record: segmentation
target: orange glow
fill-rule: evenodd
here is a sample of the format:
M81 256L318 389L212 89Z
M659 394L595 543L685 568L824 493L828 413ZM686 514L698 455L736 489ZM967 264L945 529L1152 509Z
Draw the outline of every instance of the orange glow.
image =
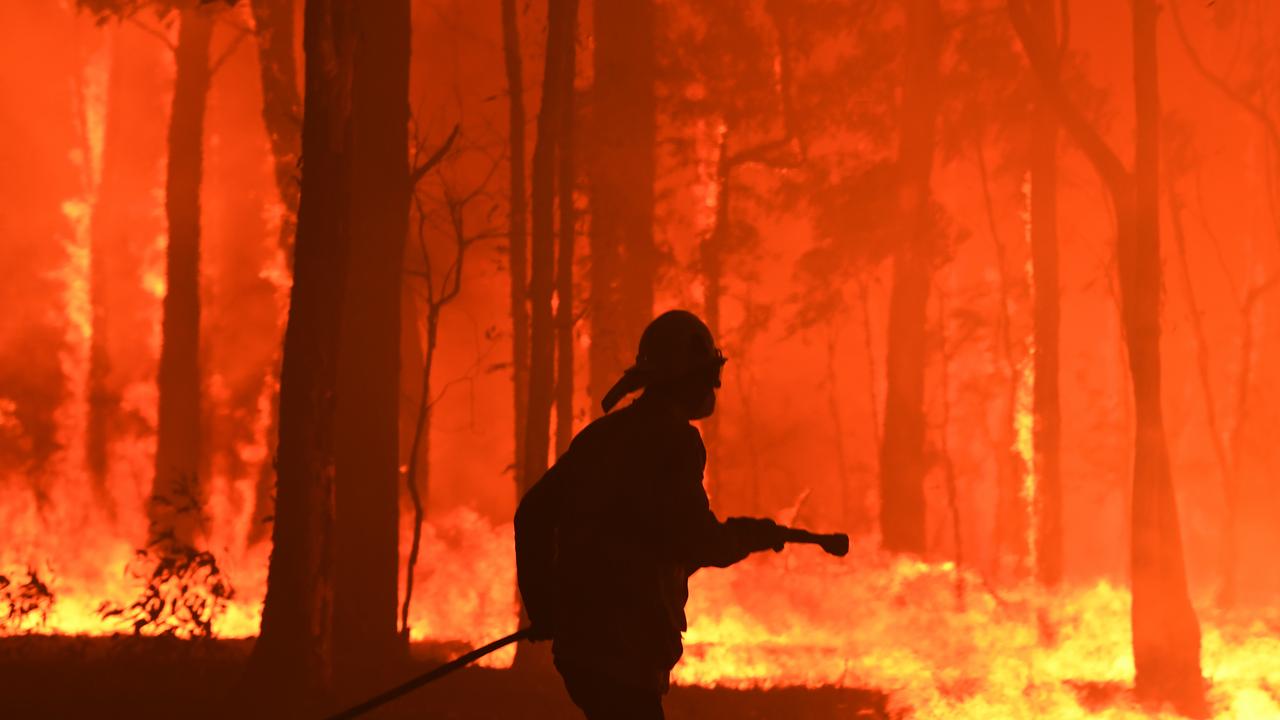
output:
M1135 418L1117 281L1116 208L1066 128L1059 128L1060 347L1063 588L1036 587L1037 518L1035 278L1031 259L1031 184L1021 96L1008 89L1032 80L1011 74L994 89L968 76L1013 68L985 68L965 43L1017 44L1005 30L947 42L945 83L939 105L931 189L938 248L926 316L920 441L926 553L896 557L877 548L882 453L890 404L894 244L902 238L886 183L897 181L901 16L893 9L881 26L831 34L784 79L772 23L761 14L741 27L761 34L743 47L760 54L753 92L735 96L733 77L675 78L657 100L653 310L706 309L708 289L700 252L722 220L718 342L730 356L717 402L713 510L855 535L852 554L839 561L806 547L755 556L730 570L701 570L692 579L684 657L672 677L681 686L755 688L840 686L885 691L901 717L933 719L1053 718L1174 719L1135 701L1128 574ZM156 563L146 551L158 421L157 372L166 271L164 142L125 152L126 181L111 185L113 108L146 127L120 136L164 135L175 64L169 47L179 35L147 15L97 28L69 2L51 3L39 38L72 47L66 70L0 65L13 138L0 136L0 163L29 164L0 180L0 252L29 280L0 324L0 510L0 635L107 636L134 632L125 616L103 614L138 600ZM1268 129L1201 78L1162 17L1160 97L1171 129L1163 136L1159 236L1168 262L1173 228L1165 202L1180 204L1190 281L1164 279L1160 297L1162 403L1187 576L1202 628L1202 663L1215 720L1280 718L1280 502L1274 429L1280 421L1280 284L1280 168ZM425 0L413 26L412 129L429 152L457 121L459 140L416 189L430 207L444 187L479 188L465 226L473 234L457 299L440 311L423 469L426 514L409 617L410 641L455 655L515 631L518 622L513 545L515 427L507 234L505 90L495 3ZM234 594L224 601L198 582L191 593L219 605L210 629L217 639L258 635L271 546L258 506L273 459L283 330L288 320L292 271L279 234L294 223L279 195L261 91L248 5L217 25L205 134L201 242L202 503L194 550L210 552ZM1073 3L1071 86L1091 100L1087 119L1127 163L1133 156L1128 27L1110 3ZM1195 43L1213 67L1240 67L1227 84L1247 92L1280 55L1244 71L1276 41L1236 48L1232 13L1268 5L1177 1ZM591 334L591 142L581 136L577 290L575 429L599 406L585 391ZM1224 539L1224 471L1215 460L1205 407L1215 408L1239 494L1235 548ZM526 119L533 145L543 44L538 34L525 42ZM406 320L405 387L420 382L425 323ZM1239 566L1235 607L1215 606L1226 556ZM790 87L785 151L746 152L778 136L784 88ZM1202 394L1191 323L1201 320L1210 351ZM720 152L744 153L730 193L722 196ZM754 66L731 38L722 38L725 74ZM542 1L520 4L525 33L543 33ZM93 426L107 404L102 476L94 466ZM821 30L807 8L791 18L799 45ZM400 570L410 552L412 508L401 498ZM117 250L113 294L96 287L100 260ZM452 227L426 225L425 248L453 247ZM953 14L959 3L943 3L950 28L990 21ZM26 613L8 605L25 582L36 604ZM1005 510L1025 525L1025 539L1004 537ZM195 634L181 618L141 632ZM481 661L492 669L512 666L514 646ZM586 122L599 96L579 77ZM593 39L581 42L580 75L591 72ZM25 106L37 85L48 89L38 114ZM1018 464L1020 497L1010 502L1012 465ZM856 68L838 45L858 41ZM743 14L788 5L745 2ZM1280 38L1280 13L1261 27ZM659 2L686 14L697 4ZM1002 301L1009 335L996 329Z

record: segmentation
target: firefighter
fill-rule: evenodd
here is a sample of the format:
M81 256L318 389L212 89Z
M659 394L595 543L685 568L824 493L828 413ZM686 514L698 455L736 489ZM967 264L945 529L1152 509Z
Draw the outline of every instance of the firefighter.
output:
M573 701L590 720L663 718L662 697L669 689L669 673L681 656L689 576L702 567L729 567L756 551L783 549L785 530L767 518L730 518L722 522L711 511L702 483L706 452L698 430L689 422L712 415L724 359L706 325L693 314L675 309L657 318L644 330L635 363L603 398L604 415L583 429L556 463L523 497L515 517L518 583L531 624L531 640L551 640L553 660ZM640 397L615 412L609 412L624 396L641 391Z

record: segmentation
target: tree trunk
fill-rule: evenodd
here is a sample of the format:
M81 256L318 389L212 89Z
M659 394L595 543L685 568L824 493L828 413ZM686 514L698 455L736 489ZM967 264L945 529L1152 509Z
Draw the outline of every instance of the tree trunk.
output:
M1132 631L1137 691L1140 697L1173 702L1186 714L1206 715L1200 663L1200 630L1187 590L1177 509L1164 431L1161 400L1160 315L1161 277L1158 195L1160 109L1157 80L1156 0L1133 0L1134 66L1136 118L1136 157L1133 205L1118 209L1118 252L1125 324L1136 411L1135 461L1132 511L1131 580L1133 588Z
M1118 157L1066 96L1057 80L1052 58L1058 50L1046 47L1021 0L1009 3L1010 16L1030 62L1061 122L1086 155L1110 191L1117 215L1117 252L1123 319L1136 415L1131 540L1132 636L1137 694L1145 700L1174 703L1182 713L1198 717L1207 715L1200 665L1200 630L1187 590L1176 503L1163 424L1161 397L1160 319L1161 272L1158 196L1160 110L1157 79L1156 0L1135 0L1132 4L1136 139L1136 168L1131 175Z
M566 60L566 44L572 41L570 26L577 0L551 0L548 11L548 34L542 97L532 169L532 222L530 291L531 307L531 343L529 397L525 444L524 477L528 483L536 482L547 469L551 406L554 398L554 371L555 329L551 304L555 269L555 218L556 142L561 123L563 71Z
M163 304L162 343L158 374L159 400L155 475L150 512L153 540L171 532L176 543L191 545L200 526L201 484L199 480L201 375L199 369L200 286L199 268L200 212L204 116L211 75L208 59L213 23L206 9L182 10L176 56L176 71L168 140L168 163L165 208L169 232L166 265L167 288Z
M285 254L287 267L292 267L293 242L295 237L300 187L298 179L301 144L302 103L297 87L297 72L294 54L294 0L251 0L250 5L254 18L263 100L262 116L273 153L275 185L284 210L279 233L279 246ZM253 521L249 529L249 541L255 542L265 539L269 526L266 519L273 513L271 493L275 473L274 464L269 461L262 464L256 486ZM274 458L277 449L279 396L276 392L272 397L271 422L267 432L268 458ZM272 383L279 382L278 361L266 381Z
M559 204L559 243L557 261L557 296L556 321L557 329L556 420L555 443L557 456L567 450L573 435L574 359L574 259L576 228L574 193L576 177L574 151L575 80L576 74L576 1L568 22L569 26L561 75L561 99L562 103L560 133L557 143L559 154L558 200Z
M279 238L280 246L291 260L292 245L295 234L300 188L298 177L301 146L301 101L297 85L297 72L294 54L294 0L251 0L250 5L254 19L263 101L262 116L272 150L275 185L285 211L281 224Z
M1036 577L1043 585L1056 586L1062 579L1063 535L1060 466L1060 446L1061 424L1059 397L1059 286L1057 219L1057 153L1058 131L1055 111L1042 89L1035 100L1031 144L1031 195L1030 200L1034 320L1034 426L1033 437L1036 484L1034 501ZM1052 0L1037 0L1032 6L1033 23L1043 42L1056 46L1056 22Z
M336 411L335 560L333 623L334 671L339 702L354 701L384 686L398 647L398 534L401 275L408 227L411 192L408 160L410 0L388 2L359 4L353 16L358 38L353 61L352 89L351 236L338 358Z
M881 515L882 547L892 551L922 553L926 550L923 480L926 472L923 381L926 358L926 313L935 253L932 216L931 179L939 85L938 60L944 33L938 0L910 0L907 9L907 51L898 164L904 239L894 252L894 282L890 299L887 362L888 377L884 432L880 456Z
M418 401L409 448L406 483L413 511L412 540L406 564L404 597L400 610L400 631L403 642L408 642L410 630L409 621L417 565L420 553L422 525L425 519L425 500L430 487L430 452L432 412L431 379L438 339L439 309L432 298L428 298L425 347L422 353Z
M591 269L589 374L588 387L593 417L601 414L600 401L625 368L632 364L640 336L653 313L653 290L656 282L657 258L653 235L656 123L655 76L655 10L653 0L597 3L594 10L594 77L592 111L592 153L588 164L591 212L590 243Z
M138 339L150 331L144 314L150 300L143 284L140 269L147 242L164 230L154 218L149 196L156 183L154 168L159 166L165 151L162 131L164 82L160 69L159 45L136 28L123 24L116 29L108 93L101 180L90 233L91 251L92 338L88 390L89 410L86 451L88 469L98 490L105 495L111 441L123 432L142 432L121 410L120 401L127 385L150 380L154 371L147 353L139 351Z
M273 540L260 636L252 653L245 680L260 704L253 711L318 715L328 701L332 677L332 625L334 573L335 421L339 342L351 231L352 99L350 94L357 27L346 4L335 0L308 0L305 21L306 89L302 148L307 161L303 169L290 310L285 335L280 402L280 427Z
M525 172L525 113L523 95L523 70L516 0L501 0L504 60L509 97L508 121L510 142L509 219L510 300L512 321L512 362L513 366L515 450L513 462L517 497L522 496L529 484L524 477L524 448L528 397L529 351L529 324L527 276L527 216Z

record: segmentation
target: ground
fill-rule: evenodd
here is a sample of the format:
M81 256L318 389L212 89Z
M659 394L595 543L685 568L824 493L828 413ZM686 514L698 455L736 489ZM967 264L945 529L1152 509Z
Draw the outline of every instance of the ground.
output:
M214 709L223 706L229 688L234 685L253 641L184 641L167 638L93 638L24 636L0 638L0 718L174 718L219 715ZM557 677L538 670L496 670L467 667L404 697L369 718L422 718L464 720L515 717L536 720L578 718ZM669 719L726 718L821 720L840 718L884 718L885 695L876 692L841 688L781 688L766 690L674 688L664 702ZM415 665L389 685L433 668L440 659L434 647L415 648Z

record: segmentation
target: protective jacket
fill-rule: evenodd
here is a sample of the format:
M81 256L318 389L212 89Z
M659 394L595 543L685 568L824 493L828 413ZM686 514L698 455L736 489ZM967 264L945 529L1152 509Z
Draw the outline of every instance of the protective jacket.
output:
M681 633L688 628L684 611L690 574L705 566L727 567L757 550L782 548L781 532L772 521L737 517L721 523L711 511L702 483L706 454L699 432L664 403L646 395L620 410L595 420L575 438L566 452L523 498L515 518L518 583L532 626L551 633L556 662L590 667L629 685L666 692L670 670L682 655Z

